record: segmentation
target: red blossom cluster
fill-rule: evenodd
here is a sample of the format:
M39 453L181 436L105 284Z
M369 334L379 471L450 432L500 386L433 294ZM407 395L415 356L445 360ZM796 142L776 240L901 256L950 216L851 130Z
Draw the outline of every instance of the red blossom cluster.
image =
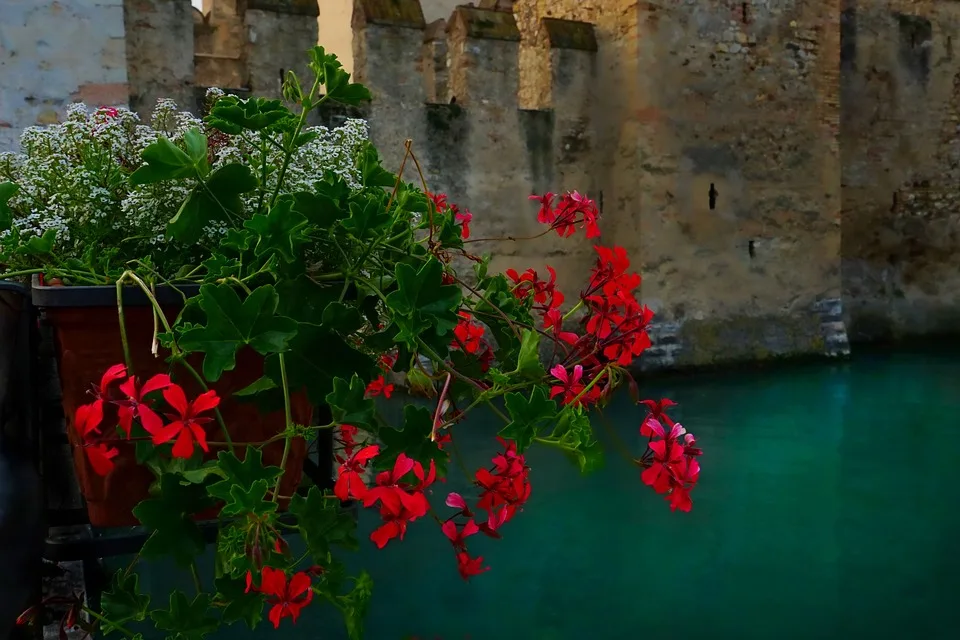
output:
M644 469L641 478L644 483L650 486L659 494L665 494L672 510L690 511L692 507L690 492L696 484L699 476L700 467L696 458L703 453L697 446L695 437L666 414L664 410L676 404L666 398L658 402L651 400L643 400L649 411L640 428L640 434L649 438L648 450L638 462ZM670 428L668 432L664 427L664 423Z
M252 575L249 571L246 577L247 584L245 592L255 591L265 595L267 604L271 606L268 616L275 628L279 628L281 620L285 617L290 617L295 624L302 609L311 602L313 595L310 572L296 572L288 581L285 571L266 566L261 569L261 578L259 587L253 584Z
M534 195L529 198L540 203L540 207L537 218L540 223L547 224L561 237L569 237L575 233L576 225L581 223L588 239L601 236L598 224L600 213L594 201L575 191L561 195L559 203L554 207L555 194L549 192L541 196Z
M175 439L171 454L178 458L191 458L197 445L205 452L209 451L204 425L212 421L211 417L200 415L215 409L221 400L214 391L208 391L189 402L182 388L173 383L167 374L154 375L141 386L136 377L127 375L126 366L119 364L111 367L103 374L100 385L93 390L94 402L78 407L73 422L91 465L98 475L105 476L114 468L113 460L120 452L108 443L118 438L117 434L102 434L101 430L105 417L105 409L115 408L116 424L129 441L132 435L134 420L138 420L155 445L162 445ZM159 391L172 411L164 413L165 422L146 397ZM115 384L126 377L124 383Z
M465 539L477 533L483 533L498 540L501 536L499 529L520 511L530 495L529 468L525 462L524 456L518 453L514 442L498 438L505 450L495 455L492 460L492 467L478 470L475 475L475 483L481 492L476 509L487 513L486 520L478 524L464 498L459 493L449 493L445 504L459 511L441 524L441 529L454 548L459 573L465 580L490 569L483 566L483 557L470 557ZM465 521L458 525L457 518Z
M495 355L493 347L485 340L485 330L484 326L475 321L470 313L461 310L458 314L460 319L454 330L454 338L449 345L451 350L461 350L469 354L476 355L480 363L482 372L486 372L495 361Z
M387 383L384 376L391 371L396 362L396 355L386 354L380 357L379 364L382 374L369 383L366 388L366 396L370 398L382 395L388 399L391 397L395 387L392 383Z
M385 522L371 534L370 538L379 548L383 548L393 537L403 540L408 524L426 515L430 507L423 492L436 481L436 467L432 459L426 474L421 463L410 458L401 452L391 470L382 472L377 475L373 486L368 487L363 478L369 464L380 452L379 445L370 445L350 454L346 459L338 457L340 462L334 492L341 501L352 499L361 501L366 509L379 504L380 515ZM406 479L411 472L416 479L415 484Z
M556 272L552 267L546 266L551 278L547 281L540 280L536 271L531 268L521 274L513 269L507 269L504 274L513 281L515 285L513 292L515 296L521 299L526 299L532 292L535 306L546 312L558 307L565 301L562 293L556 289Z
M470 235L470 226L473 216L468 210L461 211L457 204L447 202L447 194L439 194L427 193L438 214L443 214L450 213L453 217L454 221L461 224L461 235L464 240L469 239Z

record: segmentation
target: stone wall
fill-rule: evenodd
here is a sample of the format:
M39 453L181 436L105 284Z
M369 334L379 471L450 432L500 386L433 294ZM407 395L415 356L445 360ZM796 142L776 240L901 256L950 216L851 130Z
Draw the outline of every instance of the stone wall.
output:
M18 149L20 132L28 126L58 122L71 102L81 101L98 106L126 106L130 97L127 66L123 0L100 0L95 3L82 0L3 0L0 4L0 150Z
M960 327L960 137L960 61L953 48L960 45L960 3L928 0L845 0L842 15L842 60L843 116L840 136L843 164L843 286L852 339L860 340L957 331Z
M194 10L190 0L133 0L125 3L124 16L125 22L127 69L130 95L129 106L143 117L150 115L159 98L171 98L184 108L191 108L192 102L195 68L194 63Z
M194 56L194 83L278 96L283 71L304 72L305 51L318 41L336 53L376 98L363 112L390 168L398 169L409 137L431 189L447 192L475 214L474 237L509 238L537 233L530 193L578 189L597 199L603 213L603 242L625 245L643 274L642 298L657 311L656 345L643 360L648 368L800 353L846 353L846 324L857 339L952 330L960 326L960 223L954 185L960 176L960 39L960 2L929 0L485 0L457 8L457 0L322 0L259 0L206 0L203 12L186 13L193 25L195 49L164 45L182 41L186 21L175 0L128 0L125 41L120 0L91 3L9 0L0 6L0 46L21 54L3 58L0 81L16 88L0 97L0 146L23 126L55 119L67 101L122 102L132 92L135 105L186 86L185 57ZM573 292L592 258L590 243L546 237L527 243L504 239L470 245L479 252L496 250L496 268L554 266ZM63 31L57 40L36 35Z

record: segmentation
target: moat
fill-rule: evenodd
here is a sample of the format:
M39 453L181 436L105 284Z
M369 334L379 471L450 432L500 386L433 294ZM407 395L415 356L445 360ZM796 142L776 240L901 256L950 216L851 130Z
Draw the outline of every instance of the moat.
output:
M376 590L366 629L372 640L490 638L549 640L648 638L708 639L953 637L958 621L960 517L953 492L960 477L960 348L941 347L861 352L848 362L801 365L755 372L729 372L643 383L644 397L670 397L682 403L675 416L695 433L706 454L692 514L671 513L667 505L639 481L639 474L610 448L605 469L583 479L562 456L534 448L528 458L534 490L526 511L504 528L505 541L479 540L470 547L483 555L492 570L467 584L459 578L447 541L429 521L414 523L404 542L379 551L367 543L351 566L371 569ZM494 449L495 422L478 418L457 427L459 447L471 469L486 463ZM336 612L320 607L306 610L295 628L286 628L285 638L344 638ZM622 399L606 414L627 445L640 444L637 429L641 414ZM171 578L158 568L149 581L155 597L165 597ZM433 495L438 505L446 491L462 488L462 475L452 468L450 481ZM376 513L361 517L361 536L376 525ZM236 625L220 633L233 638L252 635Z

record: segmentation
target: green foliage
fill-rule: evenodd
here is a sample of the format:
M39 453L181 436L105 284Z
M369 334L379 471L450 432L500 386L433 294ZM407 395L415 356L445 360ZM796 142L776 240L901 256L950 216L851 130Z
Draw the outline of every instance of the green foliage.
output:
M171 640L199 640L217 629L219 620L209 615L210 603L210 596L204 593L198 594L192 601L182 592L178 590L170 594L169 609L151 611L150 616L154 620L157 629L169 632L167 638Z
M541 429L546 425L555 422L557 415L557 407L556 402L548 398L544 386L536 386L531 392L529 398L519 393L508 393L505 397L505 404L511 420L500 432L500 436L515 441L519 452L523 452L539 434Z
M11 228L12 220L12 212L8 204L9 200L14 196L20 187L14 183L8 182L4 182L0 184L0 231L6 231Z
M443 268L436 258L431 257L418 269L408 264L397 264L395 275L399 289L387 296L386 303L394 314L396 324L399 330L395 339L415 349L417 337L431 328L436 336L443 336L450 332L457 324L458 320L456 312L460 304L462 296L458 286L443 284L442 276Z
M263 596L255 591L247 591L245 581L223 576L216 579L215 584L217 594L215 599L227 603L221 614L222 621L227 625L231 625L237 622L243 622L252 630L256 629L261 620L264 602Z
M356 520L348 511L344 510L336 500L331 500L315 487L311 487L306 497L297 494L291 500L290 511L295 517L311 557L320 564L327 564L333 545L347 550L354 551L359 549L359 543L356 537Z
M432 430L433 416L428 409L407 404L404 408L404 418L403 429L384 428L379 431L379 436L385 447L382 453L377 459L377 466L382 469L392 468L395 461L401 453L405 453L410 457L426 465L430 460L436 463L438 477L444 477L446 472L447 455L430 438Z
M259 515L275 512L278 506L276 502L264 500L267 492L283 472L279 467L263 465L261 450L249 446L242 462L231 452L221 452L218 457L218 465L224 476L222 480L208 487L209 494L225 503L222 512L222 516L237 516L247 513Z
M366 385L355 375L348 381L342 378L334 378L333 383L333 391L326 396L326 400L331 409L335 423L348 424L369 430L375 430L375 405L373 400L366 398Z
M235 369L237 351L246 344L262 355L286 351L290 341L297 333L297 323L289 318L276 315L279 298L273 286L265 285L254 290L242 302L235 286L225 285L205 285L201 287L199 305L206 314L206 325L192 328L185 332L180 339L180 346L189 351L205 352L203 367L204 377L211 382L219 380L223 372Z
M191 516L211 506L212 502L203 486L191 483L178 474L166 474L161 478L159 495L141 502L132 512L151 534L141 550L141 556L146 559L158 559L168 556L181 566L186 567L191 565L197 555L203 552L205 545L201 531Z
M139 586L139 576L135 573L119 570L113 575L110 588L101 594L101 605L105 621L101 626L101 631L106 635L123 629L125 624L132 622L141 622L146 618L150 600L150 596L140 593Z

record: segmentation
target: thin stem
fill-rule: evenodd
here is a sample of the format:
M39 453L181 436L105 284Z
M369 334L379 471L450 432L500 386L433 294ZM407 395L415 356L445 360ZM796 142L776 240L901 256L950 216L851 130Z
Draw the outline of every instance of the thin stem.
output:
M101 625L105 624L109 625L111 629L117 630L127 637L133 639L138 637L128 630L108 620L104 616L90 608L83 605L82 611L99 622L101 623Z
M448 373L441 393L438 400L437 407L434 414L430 440L434 443L436 440L437 424L439 420L443 405L452 379L452 375Z
M277 179L277 183L270 201L269 207L272 209L280 193L286 173L288 169L293 156L294 151L293 147L305 124L307 115L309 111L322 105L327 99L329 95L328 93L320 98L320 100L309 108L304 107L301 112L297 125L293 134L290 139L290 148L285 150L283 162ZM315 81L309 95L310 100L314 96L320 85L319 76Z
M193 581L198 595L203 594L203 589L196 562L194 560L190 565L190 570Z
M290 429L292 422L292 413L289 386L284 354L278 354L284 398L285 424L285 432ZM285 439L285 443L280 465L281 473L276 482L272 498L274 502L278 501L280 492L280 487L286 468L287 461L290 453L292 441L292 437L288 434Z
M125 323L125 317L123 303L123 277L116 282L117 305L120 335L124 356L125 363L129 374L133 375L133 365Z
M43 273L45 269L39 268L37 269L31 269L27 270L15 271L0 274L0 279L8 279L22 276L38 274Z

